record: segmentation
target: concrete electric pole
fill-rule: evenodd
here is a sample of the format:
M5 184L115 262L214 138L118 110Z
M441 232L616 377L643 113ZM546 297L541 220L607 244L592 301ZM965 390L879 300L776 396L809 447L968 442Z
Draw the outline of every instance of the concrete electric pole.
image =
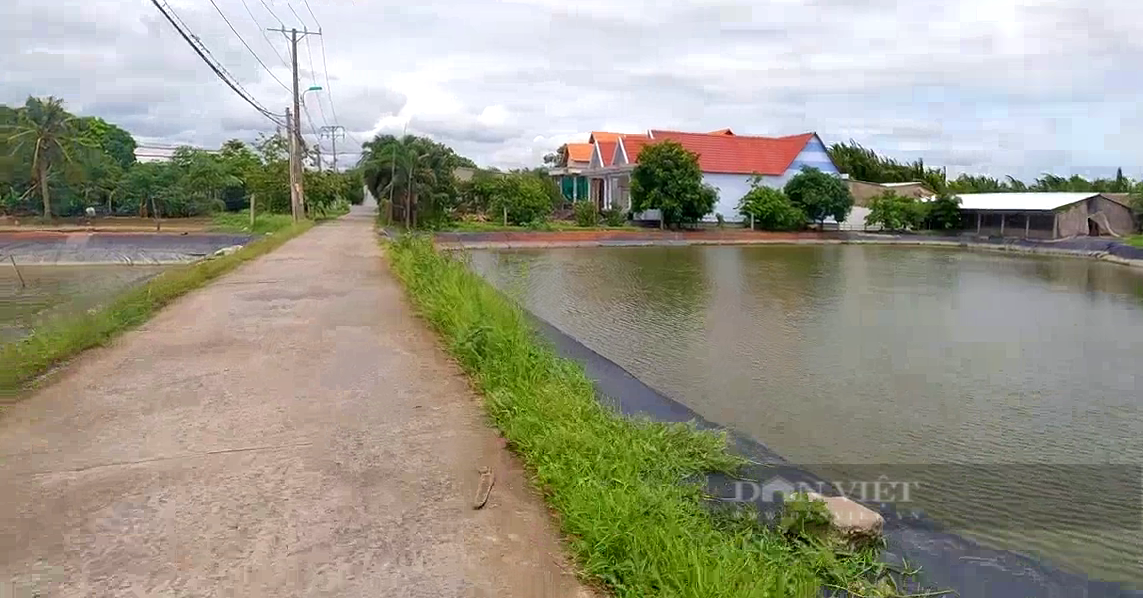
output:
M337 159L336 142L338 138L345 139L345 128L340 125L328 125L320 128L319 134L319 138L328 137L331 139L333 160L332 165L334 172L338 172L337 165Z
M305 217L305 205L303 181L303 162L300 154L302 146L300 121L301 103L301 94L299 90L298 51L298 42L308 35L321 35L321 32L311 32L304 29L300 32L295 28L288 29L282 28L268 30L281 33L286 36L291 45L292 89L293 99L292 112L287 111L287 117L291 138L291 197L294 221Z

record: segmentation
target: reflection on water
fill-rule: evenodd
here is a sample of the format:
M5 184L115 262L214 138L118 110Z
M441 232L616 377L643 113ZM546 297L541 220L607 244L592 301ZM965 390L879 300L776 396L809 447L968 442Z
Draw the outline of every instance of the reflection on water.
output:
M0 266L0 343L11 341L26 335L36 318L51 312L90 308L111 297L118 292L158 274L165 268L161 266L128 266L112 265L66 266L23 265L18 268L27 287L22 286L15 268L6 260Z
M843 464L942 463L1136 464L1143 462L1143 395L1136 385L1143 359L1143 276L1131 269L1095 261L883 246L591 248L472 253L472 266L539 315L648 383L708 418L751 435L794 462ZM996 497L974 501L952 482L935 478L929 481L955 500L927 497L925 510L988 544L1038 554L1058 564L1099 578L1139 581L1143 550L1140 528L1090 531L972 524L974 513L1020 508ZM1045 492L1067 480L1030 480ZM1141 501L1139 494L1117 499ZM987 489L988 479L973 482Z

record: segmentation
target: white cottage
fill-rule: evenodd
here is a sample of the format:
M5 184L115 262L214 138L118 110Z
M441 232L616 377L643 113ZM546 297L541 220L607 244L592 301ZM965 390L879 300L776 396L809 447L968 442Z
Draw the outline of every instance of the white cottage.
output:
M804 166L811 166L831 174L839 174L818 134L812 133L782 137L768 137L737 135L726 129L710 133L693 133L652 129L645 135L616 135L614 140L601 141L593 136L593 150L589 164L582 174L589 179L589 197L603 209L615 207L626 210L630 209L629 185L631 172L638 161L638 156L645 145L666 140L674 141L698 155L704 181L718 191L718 199L714 211L703 219L715 223L719 214L727 222L740 222L744 219L738 212L739 201L749 191L752 175L759 174L763 185L780 189ZM640 220L657 220L659 216L656 209L635 216Z

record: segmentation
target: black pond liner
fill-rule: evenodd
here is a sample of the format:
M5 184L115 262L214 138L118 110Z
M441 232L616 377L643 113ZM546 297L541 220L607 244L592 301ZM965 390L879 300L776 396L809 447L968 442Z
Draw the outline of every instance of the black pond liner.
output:
M1085 576L1064 571L1031 557L1012 552L984 547L969 539L943 531L939 523L923 516L899 516L891 510L867 505L885 516L884 534L888 545L882 557L885 562L896 565L907 562L911 567L921 567L920 582L926 590L955 590L961 597L1002 598L1143 598L1143 592L1128 589L1117 583L1092 580ZM538 333L550 342L559 355L580 363L594 383L601 400L627 416L641 416L663 422L692 422L700 429L725 429L643 383L617 364L605 358L534 314L529 314ZM751 465L744 471L743 480L767 480L777 475L794 484L802 482L816 485L822 479L788 462L759 442L732 430L727 430L732 451L760 465ZM735 479L716 473L707 477L707 492L713 496L732 497ZM774 511L772 504L759 499L753 503L763 515Z
M222 248L237 245L244 245L256 237L248 234L206 233L81 233L47 234L38 237L20 233L8 234L0 232L0 256L13 256L18 263L31 264L66 263L70 264L97 263L150 264L187 262L209 255Z

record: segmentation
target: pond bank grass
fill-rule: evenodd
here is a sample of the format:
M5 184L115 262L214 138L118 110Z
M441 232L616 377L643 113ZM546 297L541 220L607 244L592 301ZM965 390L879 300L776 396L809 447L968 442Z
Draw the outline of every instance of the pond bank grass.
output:
M104 306L83 312L63 314L49 319L36 326L29 337L0 346L0 404L12 401L36 379L58 365L87 349L105 344L119 334L144 322L162 307L182 295L234 269L243 263L270 252L313 226L312 222L305 221L267 237L254 241L232 254L183 266L175 266L143 284L119 295Z
M862 596L900 596L885 564L877 563L877 548L850 553L759 525L756 515L742 511L717 514L703 504L702 488L693 481L709 471L734 472L743 462L726 451L726 436L681 424L666 424L620 417L597 401L593 385L578 363L561 358L537 338L523 311L454 257L436 251L429 240L407 235L386 245L389 262L422 317L439 333L442 342L484 395L486 411L508 441L510 448L522 457L558 519L561 530L585 580L619 596L661 596L703 598L807 596L833 595L840 587Z

